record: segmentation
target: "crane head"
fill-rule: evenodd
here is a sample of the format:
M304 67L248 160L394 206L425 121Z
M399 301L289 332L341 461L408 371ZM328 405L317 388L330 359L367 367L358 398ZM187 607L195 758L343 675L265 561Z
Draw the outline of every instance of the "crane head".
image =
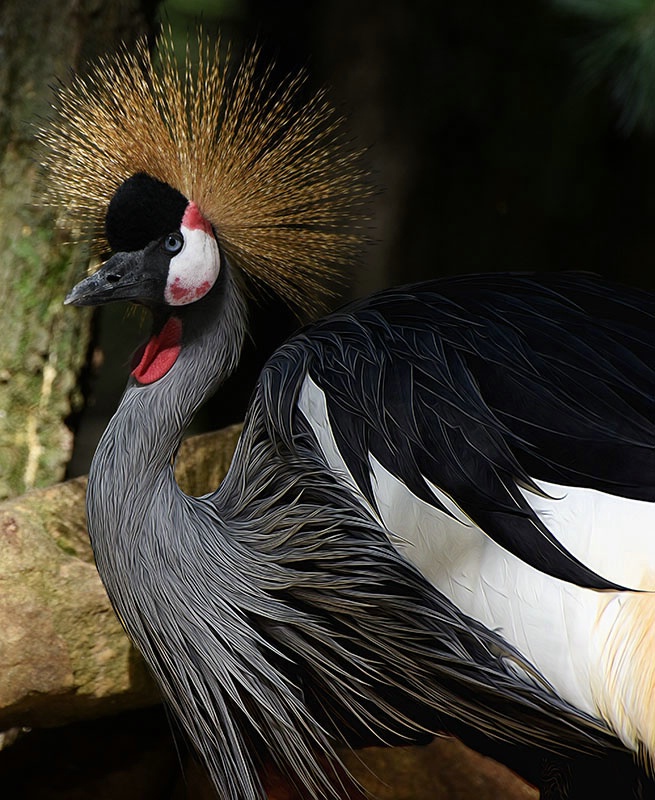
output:
M205 296L215 284L221 265L221 254L212 225L193 201L189 201L182 193L167 184L144 173L138 173L122 183L110 201L105 222L106 238L114 254L99 270L76 285L66 298L66 303L81 306L98 305L120 300L126 300L149 306L167 305L174 306L187 305Z
M68 303L99 302L128 296L141 302L188 303L216 279L222 253L233 268L268 286L299 309L318 310L337 277L360 250L371 190L361 156L321 90L305 100L305 75L278 80L272 67L263 64L257 47L247 52L237 64L227 49L199 33L196 44L189 42L185 59L180 64L170 34L161 36L158 56L153 56L145 39L104 59L56 90L53 119L38 132L45 147L46 204L57 208L61 222L79 238L92 238L99 254L109 245L115 254L133 254L107 263L91 294L92 283L70 294ZM116 270L117 264L132 277L136 268L150 288L144 298ZM202 251L201 274L190 278L191 252ZM179 252L167 252L164 236L173 250L181 244ZM111 293L102 276L115 283ZM163 292L152 298L156 282Z

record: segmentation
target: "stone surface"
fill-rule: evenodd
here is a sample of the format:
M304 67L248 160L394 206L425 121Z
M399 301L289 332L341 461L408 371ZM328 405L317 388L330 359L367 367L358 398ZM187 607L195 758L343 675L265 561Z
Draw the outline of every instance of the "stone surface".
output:
M96 571L84 524L84 480L75 480L23 496L0 505L0 676L0 727L56 724L150 701L156 698L140 660L135 656L112 610Z
M344 760L351 771L376 800L451 800L468 798L476 800L537 800L539 792L505 767L490 759L476 753L454 738L445 737L435 739L430 745L423 747L372 748L355 753L344 753Z
M23 726L60 724L76 719L101 715L156 702L158 697L141 660L127 640L113 612L96 571L86 530L84 507L85 479L76 479L0 503L0 730ZM190 493L201 494L218 485L225 473L241 427L235 425L218 434L205 434L182 444L176 470L182 487Z

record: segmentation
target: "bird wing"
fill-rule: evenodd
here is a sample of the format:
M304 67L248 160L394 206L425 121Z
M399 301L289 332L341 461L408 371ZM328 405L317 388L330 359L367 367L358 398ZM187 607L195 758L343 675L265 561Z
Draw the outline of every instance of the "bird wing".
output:
M546 574L591 589L622 589L584 564L560 542L528 501L529 494L542 495L545 483L588 488L637 501L655 501L655 305L651 294L616 286L584 274L534 275L499 274L446 279L378 294L327 317L287 343L267 367L282 380L295 380L295 398L300 397L303 374L325 396L327 438L337 449L353 484L374 510L377 506L374 463L403 483L414 496L456 519L463 515L505 549ZM284 392L277 388L277 407L270 410L282 427L293 415L279 404Z

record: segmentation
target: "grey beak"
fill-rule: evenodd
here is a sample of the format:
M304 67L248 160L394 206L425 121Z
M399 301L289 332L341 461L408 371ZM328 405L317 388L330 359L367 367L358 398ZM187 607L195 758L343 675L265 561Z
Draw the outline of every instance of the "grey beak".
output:
M144 257L143 250L125 253L118 253L111 258L95 273L84 279L74 286L65 299L63 304L78 306L95 306L121 300L137 300L142 298L144 285L143 263Z

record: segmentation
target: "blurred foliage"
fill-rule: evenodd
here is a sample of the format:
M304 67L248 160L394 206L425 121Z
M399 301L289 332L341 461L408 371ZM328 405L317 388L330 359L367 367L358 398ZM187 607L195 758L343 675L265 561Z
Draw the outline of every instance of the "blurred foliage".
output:
M553 0L555 6L582 18L585 23L578 54L584 79L589 86L606 83L610 88L611 94L620 109L620 123L629 132L639 125L652 133L655 129L655 2L651 0Z
M237 29L241 26L247 13L246 0L165 0L160 4L159 11L162 22L170 24L176 41L183 45L187 34L200 23L209 33L220 30L224 33Z
M222 18L230 16L237 16L243 12L244 0L166 0L165 7L170 12L175 12L196 18Z

